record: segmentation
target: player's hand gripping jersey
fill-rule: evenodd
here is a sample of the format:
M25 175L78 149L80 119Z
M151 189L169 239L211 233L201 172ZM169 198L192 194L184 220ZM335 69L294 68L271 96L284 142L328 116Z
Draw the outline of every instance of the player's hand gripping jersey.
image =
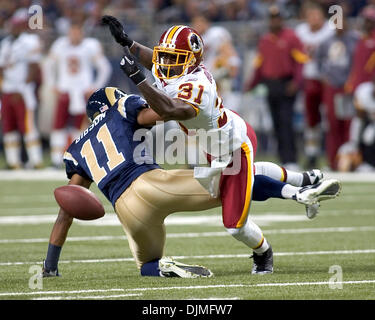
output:
M69 179L76 173L85 178L95 182L99 188L113 205L119 197L137 177L146 172L160 167L154 161L148 150L143 147L140 155L135 151L136 147L142 143L142 141L134 141L133 137L133 133L139 126L137 122L137 115L141 108L145 108L146 102L138 96L129 95L125 95L104 113L97 116L89 127L82 133L80 137L73 142L65 153L64 158L67 175Z

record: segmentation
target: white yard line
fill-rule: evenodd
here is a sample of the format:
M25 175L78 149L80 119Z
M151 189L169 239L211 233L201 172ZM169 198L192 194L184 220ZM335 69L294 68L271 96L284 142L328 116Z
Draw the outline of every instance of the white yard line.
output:
M56 221L58 210L53 207L41 207L39 208L20 208L12 214L12 209L5 209L9 211L9 215L4 216L0 208L0 225L24 225L47 224L53 223ZM167 217L165 221L165 225L197 225L218 226L222 226L222 219L221 214L199 215L187 215L172 215ZM290 214L290 212L271 212L259 214L250 214L251 218L254 222L263 226L273 223L280 222L290 222L309 221L302 210L301 213ZM83 226L91 227L94 226L102 227L113 226L121 226L120 222L114 212L107 212L105 216L99 219L88 221L84 221L75 219L73 223ZM354 215L371 215L375 214L375 210L371 209L357 209L353 210L332 210L320 213L322 217L330 215L341 215L345 213L350 213ZM56 212L52 214L39 214L35 215L35 213L50 213L52 212ZM21 213L25 215L16 215Z
M140 288L127 289L127 291L137 292L142 291L153 291L180 290L209 289L224 288L247 287L272 287L295 286L300 286L323 285L328 285L332 282L326 281L320 281L316 282L311 282L273 283L249 284L251 285L245 284L229 284L215 285L193 286L184 286L162 287ZM359 280L349 281L335 282L335 285L340 284L364 284L375 283L375 280Z
M111 289L99 289L79 290L59 291L37 291L27 292L26 295L39 295L58 294L75 294L90 293L94 293L115 292L123 292L126 290L122 288L113 288ZM15 292L11 293L0 293L0 296L19 296L25 294L24 292Z
M209 285L187 286L179 286L157 287L132 288L124 289L109 289L87 290L65 291L46 291L24 292L8 292L0 293L0 296L25 296L44 295L67 294L81 293L98 292L106 292L121 291L128 296L129 292L163 291L178 290L198 290L207 289L230 288L272 287L304 286L328 285L332 283L328 281L319 281L315 282L301 282L271 283L247 284L225 284ZM335 282L335 286L340 284L344 285L365 284L375 284L375 280L371 279L369 280L351 280L347 281ZM56 298L60 298L60 296L56 297L47 297L43 299ZM68 298L77 298L77 296L73 297ZM83 296L81 298L89 298ZM110 296L103 296L104 298ZM118 296L123 294L119 294Z
M31 300L71 300L84 299L84 300L88 299L92 299L96 300L101 299L109 299L127 297L141 296L144 294L140 293L129 293L129 294L109 295L105 295L97 296L99 295L93 296L60 296L48 297L34 298Z
M26 195L13 195L15 194L9 195L4 195L0 196L0 203L5 204L19 204L22 199L22 202L33 203L37 202L38 203L43 202L54 204L55 201L51 191L51 194L33 195L28 194Z
M263 233L267 235L274 234L293 234L326 233L335 233L358 232L364 232L375 231L375 226L360 226L356 227L335 227L313 228L305 228L283 229L264 229ZM167 234L167 238L190 238L213 237L222 237L229 236L229 233L225 231L221 231L217 232L175 233L171 233ZM126 240L126 236L125 235L121 236L92 236L72 237L68 237L66 241L70 242L93 241L105 241ZM44 243L50 240L47 238L29 238L27 239L0 239L0 244L30 243Z
M274 253L274 256L293 256L316 255L330 255L335 254L335 255L358 254L366 254L375 253L375 249L364 249L360 250L343 250L321 251L295 252L278 252ZM175 260L194 259L218 259L247 258L251 254L247 253L245 254L230 254L208 255L184 256L174 256ZM59 262L60 264L81 263L102 263L125 262L132 262L135 260L130 257L126 258L118 258L96 259L69 260L60 260ZM32 262L0 262L0 266L28 265L41 264L41 261L36 261Z
M213 225L222 226L222 217L219 215L184 215L168 216L165 221L165 225ZM21 215L23 216L16 215L0 216L0 225L21 225L51 223L55 222L57 215L57 211L55 207L56 213L47 215ZM282 222L307 221L306 215L291 215L286 212L285 213L265 214L254 216L252 218L254 222L263 223ZM107 212L105 216L99 219L88 221L75 220L75 223L84 226L119 226L121 225L115 213ZM46 207L44 208L31 208L33 209L21 208L17 213L21 212L25 214L38 212L39 209L41 213L47 212L51 212L50 208ZM13 209L9 209L9 215Z
M64 170L46 169L41 170L18 170L14 171L8 170L0 170L0 181L16 181L14 180L23 181L36 181L40 180L51 181L68 181ZM343 182L366 182L375 183L375 173L371 172L359 173L347 173L325 172L325 178L334 178L339 180Z
M46 181L68 181L66 174L63 170L47 169L41 170L14 170L16 171L8 170L0 170L0 181L41 181L39 180Z

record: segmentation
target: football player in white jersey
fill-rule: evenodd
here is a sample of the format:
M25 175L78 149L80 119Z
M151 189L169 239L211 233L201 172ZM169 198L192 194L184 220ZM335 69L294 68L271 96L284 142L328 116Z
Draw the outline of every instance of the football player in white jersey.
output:
M12 169L18 169L22 167L21 150L21 138L23 138L25 145L30 167L39 168L42 166L42 149L38 131L35 124L35 110L37 106L37 100L35 92L35 87L39 70L39 63L41 59L41 43L38 35L27 33L26 28L28 17L28 11L25 9L18 9L10 20L10 35L4 38L0 44L0 78L3 78L0 90L2 107L1 111L3 138L5 152L5 156L8 167Z
M351 122L349 136L349 141L341 146L338 152L338 167L339 171L361 171L363 172L375 170L375 79L371 82L365 82L359 85L354 92L354 102L356 109L356 115Z
M319 125L321 121L320 108L323 96L323 84L317 63L316 54L319 46L326 40L334 35L334 30L325 19L324 12L320 5L315 3L306 2L303 9L306 21L296 27L296 34L304 45L306 51L310 57L310 61L305 64L303 69L304 85L304 93L305 115L307 127L305 130L305 153L308 159L307 167L315 167L320 150L319 141L320 143L321 131Z
M92 93L100 87L104 87L110 76L111 72L111 67L107 58L104 56L102 47L100 43L97 39L89 37L85 37L80 23L73 23L70 28L68 35L59 38L52 44L49 55L47 66L50 78L48 82L54 89L56 93L56 104L54 124L50 139L51 155L52 164L56 167L62 166L63 154L68 143L68 129L69 121L72 121L71 139L75 139L87 124L85 113L85 102ZM94 78L94 69L96 69L96 78Z
M326 180L312 186L302 188L304 174L291 172L271 163L254 164L254 156L257 144L255 132L240 116L223 106L222 99L218 96L215 81L202 63L203 41L196 31L186 26L173 26L163 33L157 46L152 50L130 39L117 19L110 16L104 16L101 21L108 26L116 41L124 47L125 54L120 64L122 69L138 87L151 108L155 111L160 120L177 120L184 131L193 130L201 130L211 133L211 143L208 147L203 140L201 147L206 152L211 167L194 167L194 177L214 196L220 196L224 226L231 235L252 249L254 261L252 274L273 273L273 252L259 227L248 216L251 200L264 200L270 197L289 198L307 205L318 205L319 201L337 196L341 188L340 183L336 180ZM154 75L156 87L149 85L131 53ZM306 176L309 185L321 179L321 173L316 171ZM296 186L272 179L269 176L290 182L294 179ZM256 177L253 170L263 172Z

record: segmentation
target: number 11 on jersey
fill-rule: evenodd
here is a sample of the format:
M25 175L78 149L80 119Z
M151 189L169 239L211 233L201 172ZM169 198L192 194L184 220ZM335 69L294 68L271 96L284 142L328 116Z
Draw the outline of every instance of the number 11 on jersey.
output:
M98 131L96 138L103 146L108 160L107 163L109 169L108 173L105 168L100 166L97 159L97 156L90 140L87 140L83 145L80 154L85 159L94 181L98 184L107 174L123 162L126 160L122 152L119 152L114 142L106 123Z

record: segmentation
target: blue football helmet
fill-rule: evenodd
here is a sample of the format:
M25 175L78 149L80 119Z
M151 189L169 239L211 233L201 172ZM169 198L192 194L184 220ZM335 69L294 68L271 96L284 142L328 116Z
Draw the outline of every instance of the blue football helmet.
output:
M91 122L93 121L96 116L104 112L114 105L116 101L123 97L127 96L125 92L118 88L114 87L105 87L95 91L90 97L87 102L86 111L87 115Z

